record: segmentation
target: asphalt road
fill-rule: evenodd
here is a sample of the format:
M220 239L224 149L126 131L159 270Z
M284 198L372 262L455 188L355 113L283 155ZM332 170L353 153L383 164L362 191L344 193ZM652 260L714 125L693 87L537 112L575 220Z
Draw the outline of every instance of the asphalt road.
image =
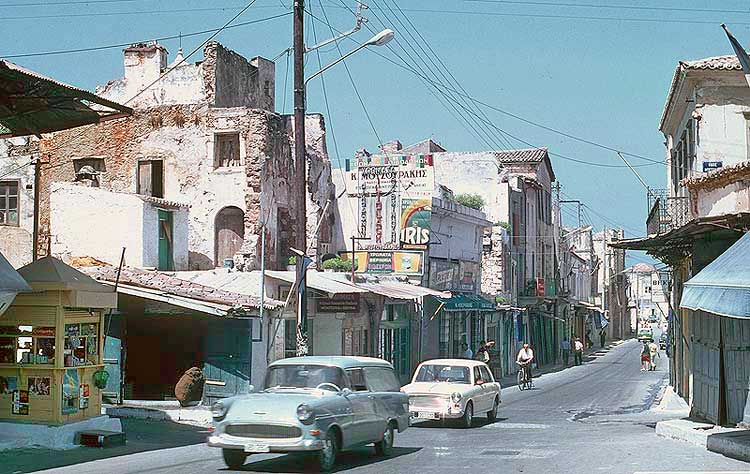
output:
M661 358L662 368L655 372L641 372L639 359L640 345L631 341L593 355L585 365L546 375L536 380L534 390L521 392L515 387L505 387L498 421L489 425L483 419L474 428L466 430L434 423L419 424L397 436L395 454L385 459L375 457L373 448L364 448L340 455L337 471L357 473L442 473L481 472L566 473L705 472L750 471L750 465L724 457L685 443L660 438L655 435L654 425L661 415L651 409L666 381L665 359ZM97 473L130 474L261 472L283 473L311 472L310 460L304 457L281 455L251 455L242 471L231 471L225 468L219 451L200 444L178 445L181 438L192 441L204 434L196 430L176 436L155 428L154 433L134 442L148 446L148 436L175 438L161 447L154 445L151 450L121 455L49 470L44 472L79 474ZM13 465L24 460L16 457L4 464L0 452L0 471L4 472L31 472L28 467ZM89 448L80 448L79 454L95 453ZM39 461L42 455L29 456ZM13 469L3 471L2 465Z

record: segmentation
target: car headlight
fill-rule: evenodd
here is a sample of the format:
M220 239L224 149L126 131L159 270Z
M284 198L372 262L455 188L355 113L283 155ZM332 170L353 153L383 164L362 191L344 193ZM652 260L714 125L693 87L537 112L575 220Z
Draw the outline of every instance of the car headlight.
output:
M460 393L456 392L455 392L451 394L451 401L453 401L455 403L459 403L462 398L462 396Z
M298 406L296 411L298 420L305 424L311 423L314 419L314 412L307 404L302 404Z
M218 420L223 418L227 415L228 408L225 404L220 401L218 401L211 406L211 410L213 418Z

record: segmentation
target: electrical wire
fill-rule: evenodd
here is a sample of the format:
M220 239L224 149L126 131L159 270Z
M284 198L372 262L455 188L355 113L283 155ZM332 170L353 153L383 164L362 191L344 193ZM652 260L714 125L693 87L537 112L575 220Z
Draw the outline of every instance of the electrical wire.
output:
M653 164L661 164L666 166L665 162L651 159L637 154L616 149L602 144L578 137L572 135L532 121L506 111L480 100L459 92L455 89L433 80L411 66L401 58L403 64L375 50L371 50L372 53L382 58L390 63L415 75L439 89L449 90L453 92L471 99L477 103L491 109L505 114L530 124L564 136L612 151L619 152L629 156L647 160ZM596 166L618 168L627 168L627 165L608 165L600 163L589 162L581 160L577 160L583 164L590 164ZM335 31L342 33L325 21L311 14L313 18L327 25ZM519 141L518 137L514 137L506 131L504 132ZM563 159L575 160L568 156ZM352 41L356 42L353 38L347 38ZM644 165L632 165L635 167Z
M241 6L233 5L235 6L217 7L185 8L165 10L150 10L128 11L106 12L70 13L59 14L37 15L7 16L1 17L0 20L27 20L31 19L38 20L50 19L69 18L96 17L115 16L151 15L202 12L217 11L240 10L242 13L245 9ZM277 9L280 7L262 7L265 8L273 8Z
M52 6L55 5L65 6L70 5L108 4L119 3L132 3L142 0L89 0L87 1L69 1L65 2L61 1L34 2L26 3L0 4L0 8L17 7Z
M500 4L538 6L570 7L579 8L623 9L629 10L652 11L684 12L707 13L744 14L750 14L750 9L744 10L710 9L699 8L677 7L646 6L634 5L618 5L596 4L574 3L566 3L533 1L507 0L463 0L471 3Z
M202 35L219 31L223 28L213 28L206 30L167 36L152 38L147 40L131 41L130 42L74 49L27 53L5 54L0 54L0 57L10 59L30 57L47 56L78 53L120 48L127 47L139 43L145 43L149 41L156 41L158 42ZM292 12L285 13L271 16L245 22L238 23L225 27L224 30L241 27L264 22L292 15Z

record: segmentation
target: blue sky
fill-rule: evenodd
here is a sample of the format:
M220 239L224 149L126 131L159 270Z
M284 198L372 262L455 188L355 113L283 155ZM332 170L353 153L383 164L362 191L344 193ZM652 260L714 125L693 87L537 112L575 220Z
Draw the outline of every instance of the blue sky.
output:
M384 19L405 48L416 47L417 33L401 25L385 6L398 4L468 93L479 100L537 122L603 144L654 159L664 159L663 138L656 128L677 61L733 52L719 25L725 21L742 43L750 42L750 13L743 1L673 0L656 2L615 0L522 1L493 3L456 0L371 0L368 26L378 32ZM219 27L246 3L242 0L161 0L116 0L69 3L73 0L3 0L0 5L0 56L73 85L89 89L122 75L121 48L74 54L11 58L18 54L126 43ZM490 148L457 122L414 73L395 66L371 51L360 52L346 62L381 140L399 139L406 145L430 136L452 152ZM596 214L600 213L624 227L628 236L643 235L646 212L645 190L628 169L596 167L552 157L554 168L566 198L580 199L593 209L586 214L597 228L613 226ZM336 136L342 162L358 148L376 149L378 143L344 67L340 65L325 74L331 114L327 118ZM560 136L487 109L480 109L494 125L527 142L576 159L612 165L623 165L615 153ZM216 39L244 56L274 57L291 45L291 16L224 31ZM241 22L283 13L291 7L291 0L259 0L236 21ZM353 27L354 18L341 4L356 5L353 0L322 0L328 19L336 30ZM663 188L666 168L659 164L637 168L650 185ZM308 111L325 112L320 79L312 81L308 91ZM283 111L286 55L277 60L277 111ZM185 53L199 45L209 34L182 38ZM339 56L335 46L323 48L320 60L325 64ZM392 51L406 57L397 43L376 50L398 61ZM316 21L315 28L319 40L331 36L329 27ZM306 0L316 17L324 17L319 0ZM163 41L173 57L179 41ZM309 56L308 71L317 70L317 55ZM371 35L365 29L353 37L365 42ZM749 13L693 11L701 9L735 10ZM493 148L508 147L500 138L493 138ZM342 51L349 51L355 42L341 41ZM603 5L657 8L653 9L607 8ZM307 24L308 43L313 44L312 28ZM291 93L286 98L286 113L291 112ZM329 135L329 150L334 161L336 153ZM642 165L649 162L632 157L632 163ZM564 214L571 221L574 207ZM596 3L599 7L570 6ZM511 139L512 147L526 147ZM9 6L30 3L44 6Z

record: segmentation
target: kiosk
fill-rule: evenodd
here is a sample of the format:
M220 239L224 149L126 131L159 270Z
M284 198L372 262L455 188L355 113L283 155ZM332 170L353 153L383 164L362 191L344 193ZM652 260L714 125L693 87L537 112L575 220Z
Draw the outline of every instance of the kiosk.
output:
M0 421L61 425L83 421L101 415L101 387L106 381L103 364L104 312L118 304L116 294L111 287L100 284L88 276L52 257L45 257L17 270L34 291L20 294L0 318Z

